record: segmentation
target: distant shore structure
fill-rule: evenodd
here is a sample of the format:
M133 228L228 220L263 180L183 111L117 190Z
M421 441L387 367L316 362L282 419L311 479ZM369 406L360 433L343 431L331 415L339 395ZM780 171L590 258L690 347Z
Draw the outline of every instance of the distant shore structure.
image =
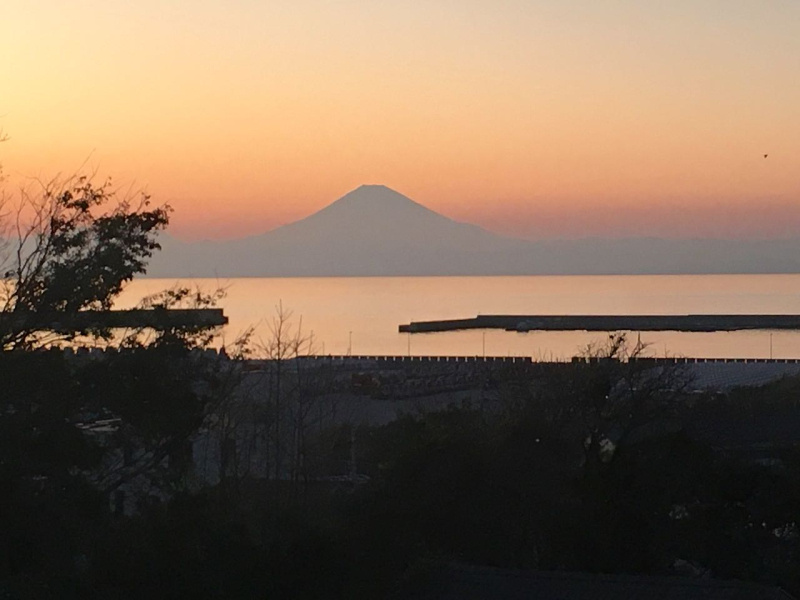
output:
M656 331L703 332L754 330L800 330L800 314L769 314L765 315L747 314L690 314L686 315L480 315L475 318L413 322L399 326L399 333L429 333L476 329L499 329L522 332L533 331Z
M62 312L56 311L44 313L18 311L0 315L0 332L26 327L59 332L84 331L92 329L107 329L144 328L164 330L176 327L214 327L228 324L228 319L222 309L213 308L205 309L179 309L153 308L151 309L104 310L86 310L74 312Z

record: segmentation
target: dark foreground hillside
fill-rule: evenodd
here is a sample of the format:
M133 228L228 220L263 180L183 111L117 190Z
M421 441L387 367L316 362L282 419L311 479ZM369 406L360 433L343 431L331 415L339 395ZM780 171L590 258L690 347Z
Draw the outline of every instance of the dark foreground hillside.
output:
M800 380L787 378L761 388L737 389L721 395L689 393L677 371L647 375L615 360L579 364L530 377L516 370L491 380L494 402L486 406L459 405L435 412L408 415L379 427L332 424L293 428L305 399L321 382L300 382L288 375L266 398L248 443L264 455L268 468L259 473L240 468L242 439L228 443L241 415L228 403L239 365L177 347L158 346L115 354L106 361L78 360L60 352L0 353L0 506L0 598L404 598L431 588L452 565L460 565L455 583L475 576L492 590L513 573L612 574L623 577L679 577L683 581L749 582L800 594L800 453L792 436L771 436L796 409ZM201 432L219 431L220 462L217 480L199 478L190 442Z

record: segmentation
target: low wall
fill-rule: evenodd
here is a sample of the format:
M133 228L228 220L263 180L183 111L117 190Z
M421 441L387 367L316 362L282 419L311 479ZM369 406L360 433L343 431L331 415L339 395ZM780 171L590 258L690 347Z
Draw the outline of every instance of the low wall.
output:
M535 361L531 356L449 356L427 355L313 355L300 357L294 360L316 363L328 362L337 363L377 362L382 363L462 363L484 364L488 363L507 364L563 364L563 362L582 363L594 363L609 359L594 357L574 357L569 361ZM800 359L777 358L708 358L674 357L661 358L655 357L641 357L630 360L640 363L656 365L683 364L715 364L720 363L743 364L800 364ZM37 352L60 351L69 356L79 358L97 359L131 351L112 347L104 348L79 347L75 348L68 347L61 349L41 350ZM191 350L191 355L209 358L229 358L224 350L216 349ZM248 362L269 362L265 359L248 359Z

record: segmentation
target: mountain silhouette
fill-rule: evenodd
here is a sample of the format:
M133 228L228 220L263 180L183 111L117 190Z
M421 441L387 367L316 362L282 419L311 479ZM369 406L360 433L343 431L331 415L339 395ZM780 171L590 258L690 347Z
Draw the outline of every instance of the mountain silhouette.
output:
M162 241L163 251L154 257L147 275L165 277L370 276L587 274L748 273L800 272L800 240L762 241L690 240L666 240L654 238L635 238L615 240L593 239L534 242L497 235L475 225L454 221L383 185L363 185L306 218L259 235L234 240L185 242L166 235Z

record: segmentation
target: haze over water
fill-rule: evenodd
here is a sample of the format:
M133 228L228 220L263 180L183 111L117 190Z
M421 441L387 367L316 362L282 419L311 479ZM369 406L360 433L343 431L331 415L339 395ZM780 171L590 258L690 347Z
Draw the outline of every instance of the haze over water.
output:
M410 336L398 333L398 325L412 321L474 317L479 314L587 314L800 313L800 275L672 275L664 276L401 277L383 278L243 278L223 280L205 279L191 281L210 291L220 285L228 287L228 295L221 305L231 322L226 331L226 342L251 325L257 325L257 334L265 338L270 334L265 321L272 317L279 302L294 313L295 325L302 315L303 330L315 332L318 353L339 354L408 354ZM653 353L697 357L769 358L770 354L770 331L708 333L645 332L640 335ZM485 355L564 359L571 357L591 342L603 341L604 334L584 332L532 332L525 334L488 329L485 333ZM484 331L476 330L461 332L411 335L410 350L413 355L481 355L484 351ZM138 279L127 288L117 306L132 307L141 296L175 285L174 279ZM800 358L800 332L776 331L772 333L772 353L775 358Z

